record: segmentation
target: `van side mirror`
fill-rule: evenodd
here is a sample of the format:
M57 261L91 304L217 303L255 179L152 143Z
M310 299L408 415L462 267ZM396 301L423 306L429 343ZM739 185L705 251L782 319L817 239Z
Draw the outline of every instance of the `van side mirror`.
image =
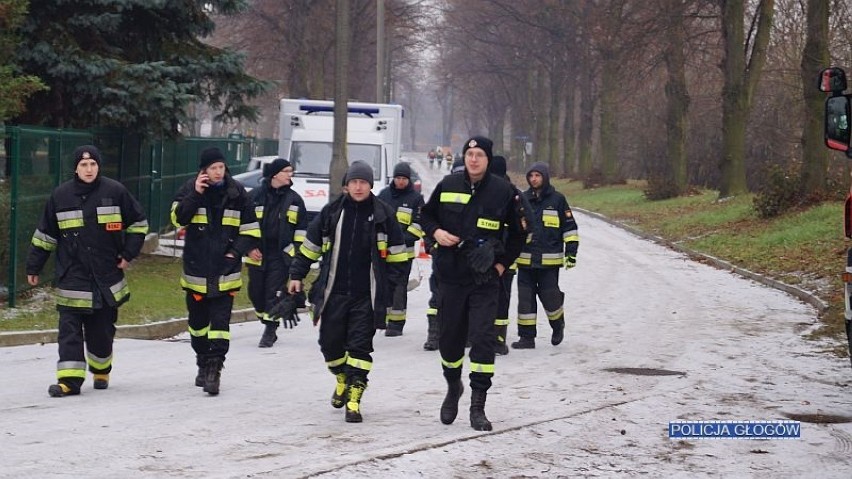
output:
M833 67L822 70L820 74L818 87L822 92L831 93L835 96L840 95L847 89L847 84L845 72L842 68L836 67Z
M851 130L849 121L850 115L850 101L848 96L842 95L840 96L833 96L826 99L825 108L825 115L824 134L826 146L831 149L846 152L848 157L851 152L849 148Z

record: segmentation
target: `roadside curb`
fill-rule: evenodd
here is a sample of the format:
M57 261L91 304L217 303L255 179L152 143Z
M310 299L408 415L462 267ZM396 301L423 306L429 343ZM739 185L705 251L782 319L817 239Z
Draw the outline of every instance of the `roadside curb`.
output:
M576 207L572 207L572 210L577 211L627 231L634 235L659 244L686 255L695 261L702 262L721 270L728 270L743 277L782 291L793 296L817 309L819 318L828 308L828 304L812 292L782 282L734 265L721 259L689 249L669 240L641 231L600 214Z
M144 339L149 340L173 337L187 330L187 324L188 318L177 318L168 320L139 325L117 325L116 338ZM53 343L57 342L58 329L50 329L52 330L4 332L0 333L0 347L14 346L43 343ZM231 324L256 320L253 308L232 311Z

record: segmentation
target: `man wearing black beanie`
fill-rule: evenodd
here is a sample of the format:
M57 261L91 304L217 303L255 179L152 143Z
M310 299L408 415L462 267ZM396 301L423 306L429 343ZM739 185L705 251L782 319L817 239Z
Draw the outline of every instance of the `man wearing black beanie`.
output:
M260 229L254 209L243 186L232 178L228 172L223 153L213 146L202 151L199 157L199 171L196 176L187 180L178 191L172 204L171 217L173 225L186 230L183 252L183 273L179 282L186 293L189 331L198 369L195 384L210 395L219 395L220 375L230 343L230 320L235 295L242 286L241 271L241 257L258 248Z
M320 323L319 344L328 369L335 377L337 383L330 402L334 408L345 408L345 422L362 422L360 404L372 365L373 340L376 320L383 320L390 300L386 285L408 280L403 268L407 258L403 235L392 208L372 194L373 172L369 165L361 161L353 161L345 175L345 192L323 208L320 213L309 225L306 236L290 269L289 294L302 292L302 282L309 272L311 264L321 259L318 278L312 286L310 292L314 324Z
M93 387L100 390L108 387L113 355L113 346L119 307L129 300L130 294L124 274L130 262L139 255L149 227L141 206L121 183L99 175L102 159L99 149L92 145L83 145L73 152L75 177L59 185L50 196L33 237L26 267L28 284L35 286L40 282L40 274L52 251L56 251L57 308L59 316L57 383L49 386L48 393L52 398L79 394L88 369L93 375Z
M396 218L404 232L407 257L404 276L408 278L415 255L415 244L424 236L419 223L420 210L424 202L422 195L414 189L411 180L412 173L411 166L405 162L400 162L394 168L392 182L379 193L378 197L396 210ZM404 281L390 286L393 292L393 300L385 320L376 325L382 328L386 327L385 336L401 336L406 322L407 308L407 292L408 282Z
M258 345L261 349L271 347L278 340L277 331L280 321L285 328L295 326L299 318L294 314L289 317L278 317L273 312L284 298L286 281L289 275L290 264L306 234L307 222L307 214L304 202L301 196L291 188L292 182L293 168L286 159L278 158L263 166L264 181L249 193L261 231L261 239L260 246L250 251L246 259L249 275L248 295L254 307L256 316L265 327Z
M524 236L513 202L514 191L507 182L488 173L488 166L493 157L491 140L476 135L465 142L464 150L465 172L446 176L436 187L421 212L421 223L426 234L432 236L439 246L433 256L433 266L437 275L439 294L438 316L441 327L439 343L443 372L449 388L440 409L440 421L445 424L453 423L458 413L458 404L464 388L461 378L466 343L469 337L471 345L469 356L471 371L469 375L471 391L470 424L474 430L491 430L492 426L484 411L486 397L494 372L495 342L494 324L497 313L499 279L515 260L523 246Z

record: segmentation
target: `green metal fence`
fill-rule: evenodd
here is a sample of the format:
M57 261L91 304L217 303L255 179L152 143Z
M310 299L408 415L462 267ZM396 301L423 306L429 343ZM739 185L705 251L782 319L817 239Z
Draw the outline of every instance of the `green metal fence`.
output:
M6 189L8 193L9 212L7 232L9 236L5 253L8 268L0 268L0 284L7 285L10 307L15 307L15 296L29 287L26 282L25 264L31 238L49 195L58 184L73 177L73 151L78 145L95 144L102 152L101 174L122 182L140 202L147 214L151 232L166 232L169 228L169 213L173 196L182 183L197 173L197 164L200 151L213 145L223 150L230 173L235 174L245 171L251 157L267 154L273 143L277 152L277 140L257 140L236 135L228 138L207 138L193 137L170 140L149 140L114 130L83 130L55 129L25 126L5 127L6 143ZM45 278L53 276L53 261L43 273Z

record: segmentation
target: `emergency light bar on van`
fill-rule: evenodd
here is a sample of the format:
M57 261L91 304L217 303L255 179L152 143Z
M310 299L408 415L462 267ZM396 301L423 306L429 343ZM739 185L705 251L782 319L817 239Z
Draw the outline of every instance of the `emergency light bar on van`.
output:
M334 106L310 105L300 105L299 109L309 114L315 113L328 112L334 113ZM350 113L361 114L371 117L371 118L375 115L380 113L380 109L376 108L350 107L346 110Z

